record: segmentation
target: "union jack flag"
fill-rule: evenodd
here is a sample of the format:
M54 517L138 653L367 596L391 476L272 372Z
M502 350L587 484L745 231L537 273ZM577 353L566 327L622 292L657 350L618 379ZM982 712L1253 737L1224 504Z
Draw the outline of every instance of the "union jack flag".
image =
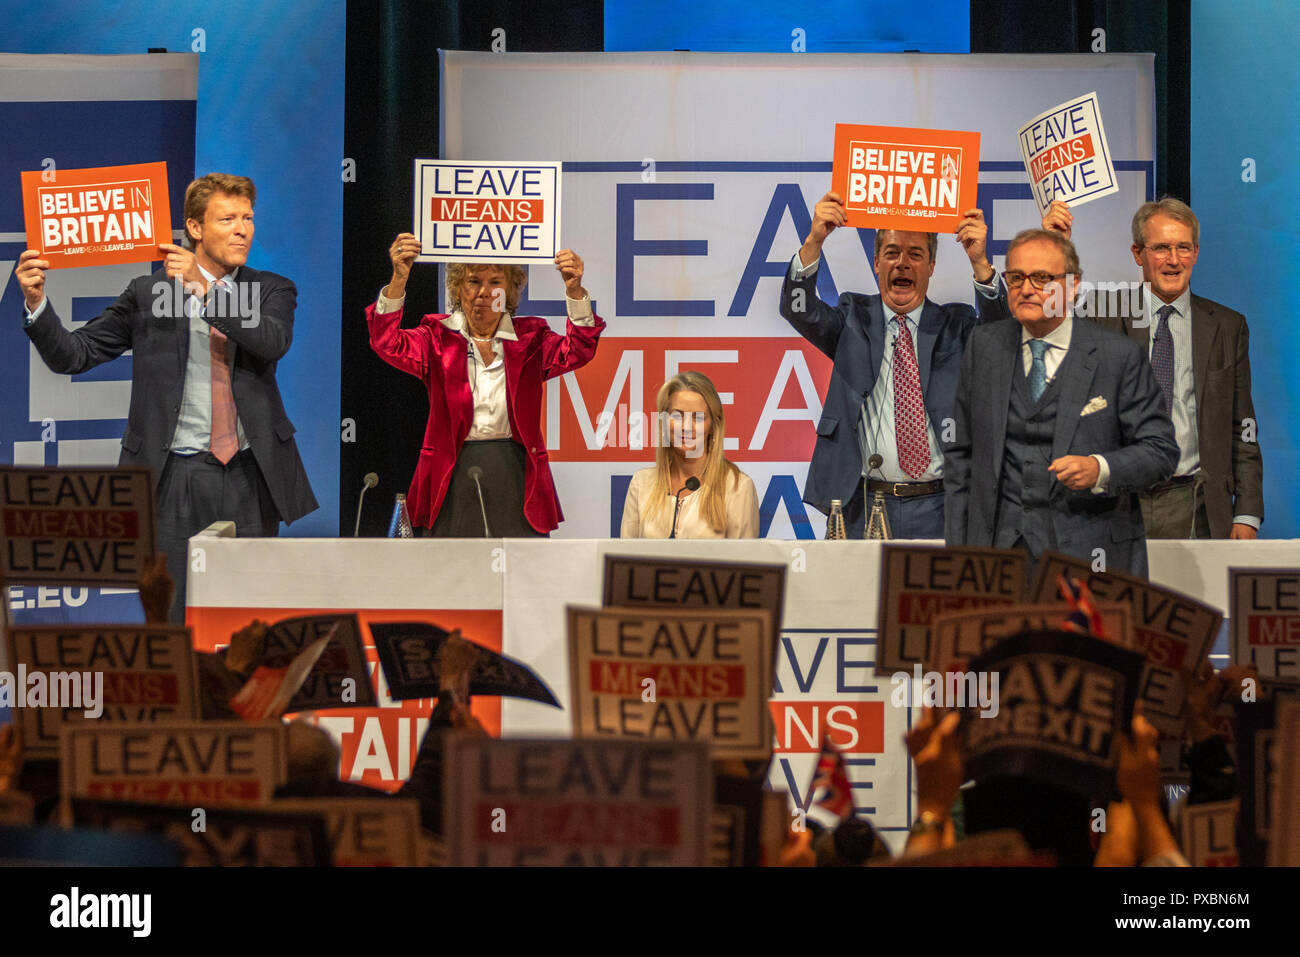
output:
M851 787L841 753L831 741L829 735L825 735L815 771L813 785L813 804L827 810L842 820L853 817L855 812Z
M1112 640L1106 631L1101 614L1095 603L1093 596L1086 582L1072 578L1064 574L1057 577L1061 594L1070 609L1061 626L1063 630L1092 635L1105 640Z

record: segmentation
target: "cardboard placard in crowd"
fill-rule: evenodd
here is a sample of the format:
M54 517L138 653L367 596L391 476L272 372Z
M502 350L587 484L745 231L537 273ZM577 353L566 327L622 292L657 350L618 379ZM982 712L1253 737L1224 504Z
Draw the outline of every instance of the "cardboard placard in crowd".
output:
M1283 569L1230 568L1229 573L1229 625L1231 632L1231 657L1234 664L1254 666L1260 677L1300 680L1300 569Z
M456 734L447 741L445 787L445 832L451 866L703 866L708 864L714 783L708 750L702 742L669 742L522 739L502 740Z
M1257 701L1243 701L1237 706L1236 723L1236 762L1239 808L1236 844L1241 864L1245 866L1263 866L1267 864L1274 817L1274 780L1278 771L1277 754L1274 745L1277 739L1276 725L1278 703L1283 700L1300 699L1300 686L1295 683L1261 680L1258 685Z
M639 740L708 742L716 758L767 758L772 748L773 732L767 702L772 692L772 643L767 612L718 610L682 611L652 608L587 609L569 606L570 690L574 736Z
M287 669L313 643L327 636L329 640L319 657L285 707L285 713L357 707L376 707L377 702L364 649L361 626L355 613L326 613L291 617L273 623L267 630L265 651L256 664L275 669Z
M171 805L75 798L71 799L73 821L76 827L95 828L113 833L154 834L171 840L181 849L181 864L192 867L227 867L264 866L303 867L330 866L331 860L324 813L295 813L276 808L195 808Z
M136 625L71 625L63 626L24 626L10 629L8 639L15 682L10 696L7 676L0 675L0 707L11 706L27 757L57 759L60 754L60 731L66 725L90 720L107 723L137 722L142 723L195 719L198 715L198 689L189 629ZM37 706L31 706L37 676L46 689Z
M286 667L257 666L253 673L227 703L244 720L255 721L277 718L284 714L291 700L297 695L339 627L337 622L329 633L315 640L295 656Z
M141 570L154 555L156 533L152 474L148 468L35 468L0 466L0 576L11 583L136 586Z
M202 721L129 726L99 725L91 722L66 726L62 732L60 787L65 802L74 797L206 807L267 803L287 777L287 728L282 722Z
M941 672L966 670L968 661L990 649L1005 638L1024 631L1060 629L1068 611L1063 605L1042 603L959 610L936 615L932 621L930 635L930 650L927 656L927 667ZM1108 636L1121 638L1128 632L1128 611L1125 606L1114 604L1097 605Z
M440 649L451 633L436 625L425 622L373 622L369 625L391 699L395 701L424 698L437 698L440 691ZM558 707L558 702L543 680L528 665L471 642L477 649L477 659L470 674L469 695L496 695L526 699Z
M1020 551L982 548L921 546L889 544L882 546L876 674L884 677L926 661L933 619L939 613L992 606L1009 606L1022 603L1027 564L1026 554Z
M1239 802L1236 798L1226 801L1185 805L1182 809L1180 825L1182 850L1185 857L1192 866L1236 867L1238 863L1236 832Z
M1112 794L1120 734L1129 734L1142 664L1141 655L1089 636L1061 631L1032 631L1010 637L969 662L969 671L997 679L992 710L968 705L962 717L961 738L967 776L978 782L991 777L1006 776L1031 778L1091 797Z
M735 867L759 867L762 855L763 780L722 774L716 774L714 782L714 802L710 828L709 862L712 866Z
M271 810L318 815L324 820L333 866L417 866L421 865L419 802L413 799L382 797L276 799L271 806Z
M1288 695L1276 701L1276 728L1274 733L1273 772L1271 784L1271 798L1273 810L1272 829L1268 843L1268 866L1300 867L1300 699Z
M1125 604L1130 610L1131 641L1119 643L1140 653L1146 662L1139 691L1145 717L1165 730L1181 730L1188 686L1198 668L1206 661L1224 617L1219 609L1176 591L1123 572L1094 572L1086 562L1051 551L1042 556L1030 596L1030 601L1051 601L1058 593L1058 575L1067 574L1087 584L1097 602Z
M786 566L771 564L650 558L606 554L602 592L602 607L704 608L761 611L768 612L773 657L771 666L775 675L777 646L783 625L786 573Z

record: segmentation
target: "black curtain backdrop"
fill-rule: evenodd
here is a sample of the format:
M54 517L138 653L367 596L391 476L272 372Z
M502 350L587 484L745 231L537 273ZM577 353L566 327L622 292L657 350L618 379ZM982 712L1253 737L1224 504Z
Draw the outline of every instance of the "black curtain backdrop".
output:
M603 49L603 3L598 0L554 0L524 4L494 0L350 0L347 9L345 156L355 161L355 181L344 184L340 417L353 423L354 439L341 444L339 533L351 536L363 475L375 471L380 485L366 494L361 534L385 535L395 494L408 489L421 445L428 408L423 384L377 359L369 347L363 314L389 277L388 245L397 233L411 229L414 159L439 157L439 49L491 50L493 30L504 29L507 52L599 51ZM1094 27L1106 30L1106 52L1156 52L1157 195L1168 193L1190 200L1190 0L1075 0L1046 4L1038 0L971 0L971 53L1028 53L1091 52ZM404 326L437 309L439 269L421 265L409 281Z
M1056 0L1047 4L1039 0L972 0L970 5L971 53L1092 53L1094 28L1105 30L1105 53L1155 52L1154 68L1156 116L1156 195L1174 195L1190 203L1190 0Z
M379 474L379 486L365 494L362 535L385 535L396 493L407 491L416 464L429 409L422 382L383 363L370 349L363 312L388 280L392 268L386 252L395 234L412 229L413 160L440 156L438 49L490 51L495 28L504 29L507 52L598 51L603 50L603 4L597 0L567 0L563 3L461 2L358 1L348 2L345 125L345 155L356 162L356 181L344 184L341 365L341 419L355 422L355 441L342 443L340 459L340 531L351 536L363 477L370 470ZM437 311L440 269L426 265L413 268L402 325L415 326L422 315Z

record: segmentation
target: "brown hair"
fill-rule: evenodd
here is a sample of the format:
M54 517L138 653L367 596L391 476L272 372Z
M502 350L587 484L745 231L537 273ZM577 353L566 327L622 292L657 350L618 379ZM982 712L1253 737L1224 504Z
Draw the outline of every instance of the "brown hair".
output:
M663 384L657 395L658 425L662 431L667 428L667 415L673 398L679 391L694 391L702 396L709 410L711 425L705 453L705 467L700 476L701 486L697 494L702 496L700 514L714 531L724 532L726 527L725 495L732 475L740 473L738 468L724 457L725 418L721 401L711 380L700 372L684 370ZM656 475L653 493L644 507L643 522L648 512L666 509L668 501L677 490L672 488L670 476L674 450L661 430L656 445Z
M1047 241L1057 246L1064 255L1066 273L1081 277L1082 271L1077 250L1073 243L1058 231L1040 229L1026 229L1016 234L1007 247L1006 256L1009 260L1012 251L1019 246L1035 241Z
M460 287L470 274L495 268L500 270L505 274L507 312L513 316L517 308L521 293L528 280L527 271L523 266L512 264L459 263L447 263L445 270L445 281L448 313L454 312L461 308L460 297Z
M1135 246L1142 248L1146 245L1145 238L1146 224L1153 215L1162 214L1188 226L1192 232L1192 245L1199 248L1199 221L1192 209L1185 203L1173 197L1166 196L1154 201L1144 203L1134 214L1131 227L1133 242Z
M221 173L210 173L191 182L186 190L184 202L185 236L192 248L194 240L189 231L188 223L190 219L203 223L209 202L213 195L220 194L247 198L251 206L256 204L256 189L251 178Z

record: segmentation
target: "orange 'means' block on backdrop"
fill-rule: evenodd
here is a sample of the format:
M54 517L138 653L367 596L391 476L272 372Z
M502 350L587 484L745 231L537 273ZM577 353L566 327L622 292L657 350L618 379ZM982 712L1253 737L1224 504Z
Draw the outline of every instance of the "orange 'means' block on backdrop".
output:
M843 198L848 227L934 232L955 232L963 210L974 208L977 199L980 133L973 132L836 124L831 190Z
M28 247L39 251L52 268L82 267L134 262L148 262L162 259L159 244L172 242L166 163L160 162L86 169L60 169L21 172L24 213Z

